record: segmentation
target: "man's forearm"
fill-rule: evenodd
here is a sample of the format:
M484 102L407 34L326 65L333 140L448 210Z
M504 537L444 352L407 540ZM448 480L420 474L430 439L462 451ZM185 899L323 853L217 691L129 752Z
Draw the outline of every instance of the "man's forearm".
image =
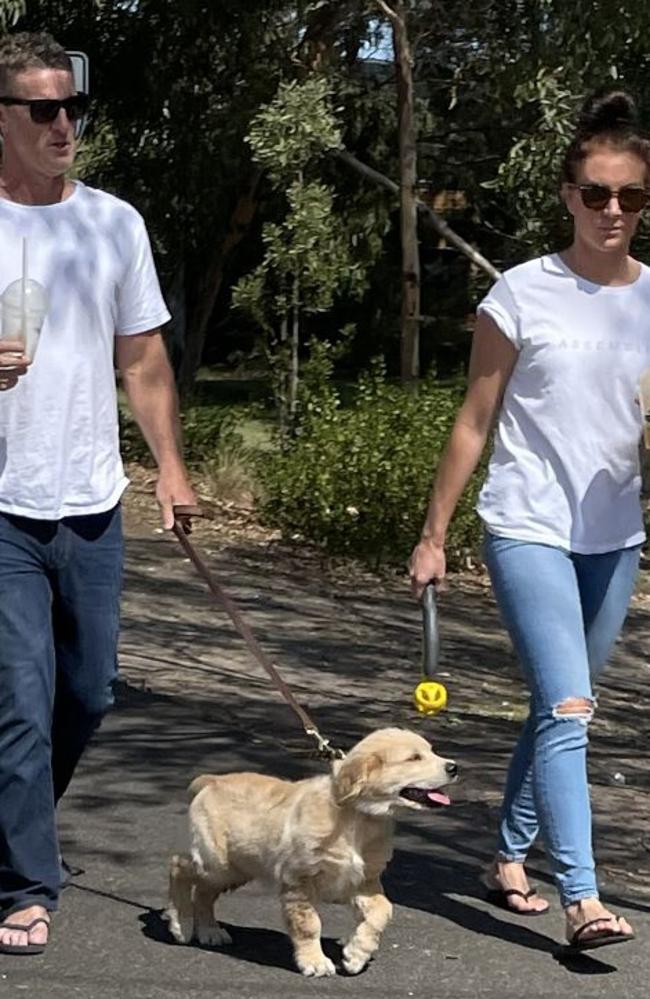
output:
M170 470L175 466L183 469L181 434L178 399L171 368L168 364L158 364L155 369L140 369L124 372L123 383L131 411L146 441L159 468Z

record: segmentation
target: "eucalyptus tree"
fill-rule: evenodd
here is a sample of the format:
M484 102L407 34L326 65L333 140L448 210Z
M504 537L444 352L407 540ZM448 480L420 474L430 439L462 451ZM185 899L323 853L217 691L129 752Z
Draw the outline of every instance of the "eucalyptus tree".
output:
M364 269L354 252L357 233L349 229L340 211L336 211L334 190L320 181L314 167L326 152L341 147L341 135L328 84L323 77L313 76L302 82L281 83L274 99L259 110L246 137L255 161L265 172L275 189L286 195L286 210L278 220L266 222L262 230L264 257L253 271L240 279L233 292L233 304L249 313L265 334L265 348L274 376L274 389L279 412L281 431L285 433L293 427L297 409L301 331L304 316L329 310L337 294L343 290L360 293L363 287Z

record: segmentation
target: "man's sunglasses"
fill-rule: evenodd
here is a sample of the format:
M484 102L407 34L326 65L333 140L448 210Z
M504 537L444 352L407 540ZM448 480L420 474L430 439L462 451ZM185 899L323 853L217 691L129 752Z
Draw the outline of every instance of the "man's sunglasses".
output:
M59 114L60 110L64 110L70 122L75 123L81 119L88 110L89 102L89 95L81 92L62 100L52 99L29 99L7 96L0 97L0 104L8 106L17 105L29 107L31 119L35 124L44 124L53 122Z
M642 187L634 186L629 186L614 190L605 185L593 184L572 184L567 185L580 191L581 199L586 208L596 211L605 209L613 196L617 198L621 211L625 213L637 213L643 210L650 197L650 191Z

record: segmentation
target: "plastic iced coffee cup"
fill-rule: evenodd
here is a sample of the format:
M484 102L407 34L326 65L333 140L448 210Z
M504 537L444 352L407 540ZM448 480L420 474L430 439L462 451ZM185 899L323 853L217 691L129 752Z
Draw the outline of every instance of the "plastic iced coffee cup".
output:
M45 290L40 283L28 277L28 240L23 236L22 243L22 276L7 287L0 297L0 338L18 344L21 352L13 354L6 351L0 355L1 366L6 369L10 366L11 360L15 359L15 367L19 367L24 358L33 361L47 308L47 298Z
M45 290L40 283L32 279L18 279L9 285L0 297L1 325L0 338L15 341L22 345L24 354L29 360L33 360L47 309L47 298Z

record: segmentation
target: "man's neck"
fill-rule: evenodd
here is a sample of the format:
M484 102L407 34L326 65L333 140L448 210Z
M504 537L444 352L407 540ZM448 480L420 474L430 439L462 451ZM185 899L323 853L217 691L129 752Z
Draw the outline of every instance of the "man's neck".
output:
M633 283L639 275L639 265L628 253L627 248L621 248L621 252L597 254L577 241L561 255L569 268L587 280L597 284L606 285L622 285Z
M54 178L34 175L17 174L3 167L0 171L0 197L19 204L30 205L48 205L58 203L69 197L75 186L62 175Z

